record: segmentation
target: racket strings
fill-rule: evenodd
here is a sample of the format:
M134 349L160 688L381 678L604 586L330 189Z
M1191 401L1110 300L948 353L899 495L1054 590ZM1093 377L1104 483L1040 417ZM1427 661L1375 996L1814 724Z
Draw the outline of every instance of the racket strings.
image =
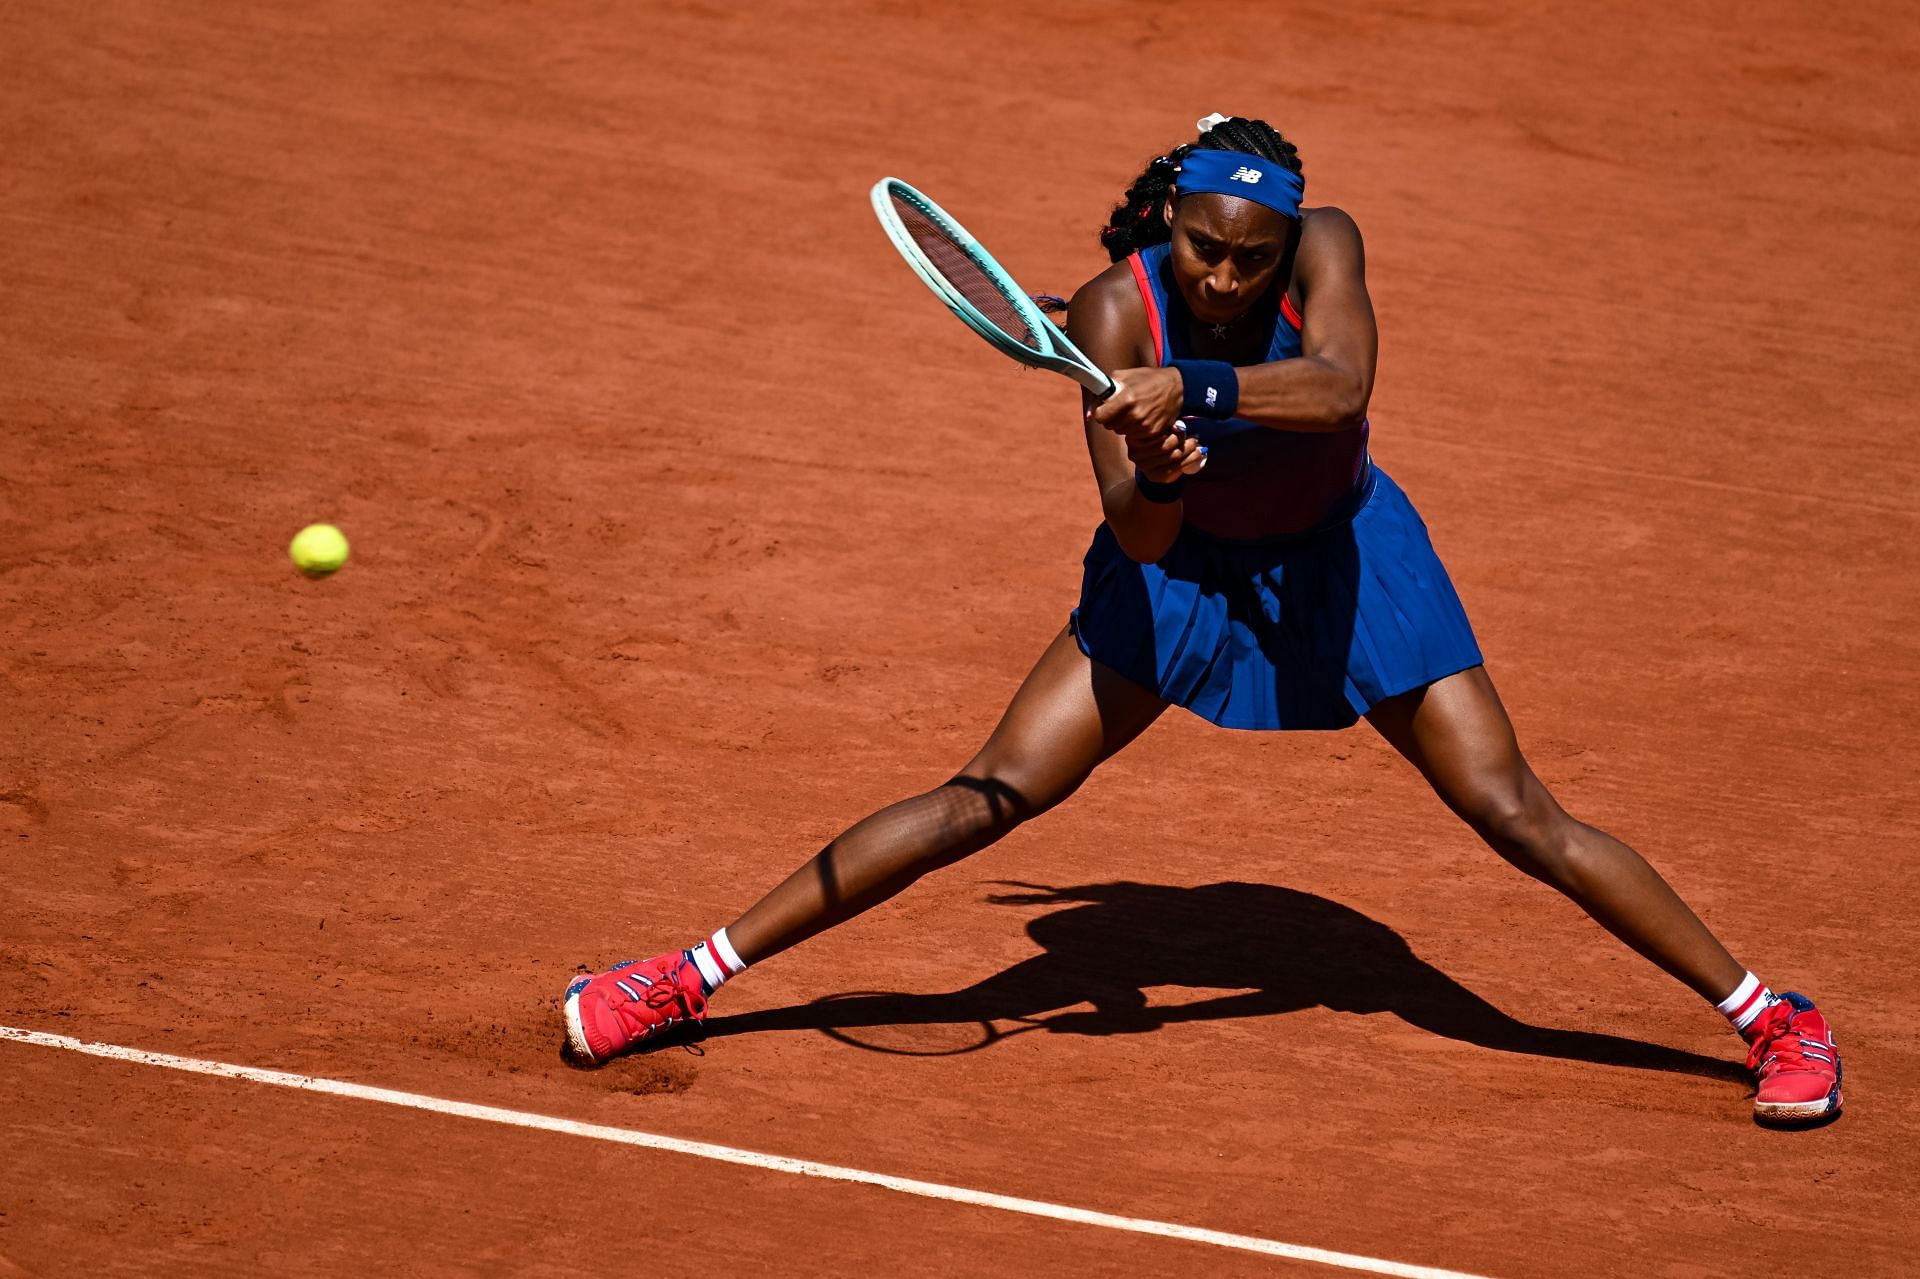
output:
M896 192L891 197L894 210L905 229L933 266L952 288L1010 337L1035 350L1046 349L1022 312L1009 299L992 276L942 226Z

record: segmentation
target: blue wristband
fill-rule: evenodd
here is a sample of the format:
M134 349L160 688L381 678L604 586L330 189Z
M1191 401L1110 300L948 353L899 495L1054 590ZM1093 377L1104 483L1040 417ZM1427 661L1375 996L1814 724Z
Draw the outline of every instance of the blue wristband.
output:
M1181 500L1181 492L1186 479L1184 473L1171 482L1160 482L1149 479L1136 467L1135 476L1135 483L1142 497L1147 501L1159 504L1169 504Z
M1170 366L1178 370L1183 382L1182 416L1195 416L1213 419L1231 418L1236 411L1239 391L1237 373L1232 365L1222 361L1178 359L1170 362Z

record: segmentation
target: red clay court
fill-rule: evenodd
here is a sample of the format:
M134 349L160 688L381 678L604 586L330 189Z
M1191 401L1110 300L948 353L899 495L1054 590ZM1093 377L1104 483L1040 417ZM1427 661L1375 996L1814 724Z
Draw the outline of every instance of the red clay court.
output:
M1920 680L1920 359L1920 41L1903 6L1500 6L829 5L68 5L31 0L10 10L0 60L0 1274L1338 1274L1330 1260L1386 1274L1897 1275L1914 1270L1920 1070L1913 1011ZM1214 110L1269 118L1301 146L1312 202L1344 206L1363 229L1383 341L1372 448L1426 515L1534 765L1572 811L1642 848L1747 965L1821 1000L1847 1053L1847 1117L1797 1135L1754 1127L1736 1042L1709 1008L1485 850L1374 733L1236 736L1173 713L1063 808L866 918L761 967L721 995L701 1054L671 1048L586 1073L562 1064L557 999L570 973L704 936L859 815L941 781L968 758L1072 605L1097 504L1069 384L1012 370L934 305L873 225L866 187L891 172L934 194L1034 288L1068 292L1104 265L1094 233L1141 164ZM959 1189L954 1198L649 1146L606 1137L645 1134ZM83 1042L390 1091L348 1096L70 1051ZM343 526L355 557L328 581L294 574L286 540L316 519ZM1051 1219L988 1195L1106 1215ZM423 1112L400 1095L496 1110Z

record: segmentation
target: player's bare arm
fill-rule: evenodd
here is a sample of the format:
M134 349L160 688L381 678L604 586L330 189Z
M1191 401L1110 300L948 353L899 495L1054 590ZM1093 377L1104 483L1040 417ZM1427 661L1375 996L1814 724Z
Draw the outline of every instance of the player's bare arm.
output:
M1247 367L1240 375L1239 416L1262 424L1297 431L1350 429L1365 417L1374 381L1377 352L1377 327L1365 280L1363 243L1354 219L1337 207L1306 209L1294 276L1302 298L1301 357Z
M1150 501L1136 482L1136 469L1150 481L1169 485L1198 460L1198 443L1169 429L1177 414L1166 418L1157 430L1137 429L1124 435L1102 425L1091 395L1083 394L1086 440L1105 517L1129 557L1148 564L1164 555L1179 533L1182 517L1179 503ZM1161 370L1139 367L1152 358L1151 339L1139 295L1128 267L1122 262L1108 268L1076 292L1069 315L1068 335L1081 350L1102 367L1129 369L1140 374L1158 374ZM1132 401L1127 375L1119 375L1112 400Z

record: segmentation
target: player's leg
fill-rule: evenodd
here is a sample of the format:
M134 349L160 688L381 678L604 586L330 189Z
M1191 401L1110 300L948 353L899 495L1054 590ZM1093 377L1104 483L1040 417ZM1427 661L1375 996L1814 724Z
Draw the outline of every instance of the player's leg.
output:
M1810 1003L1793 994L1778 1000L1739 964L1651 865L1623 842L1568 815L1526 764L1503 706L1484 668L1475 667L1374 707L1368 721L1425 776L1442 800L1494 849L1520 870L1560 890L1615 936L1710 1001L1756 1046L1749 1062L1762 1074L1758 1107L1763 1118L1789 1120L1822 1117L1839 1107L1838 1069L1830 1032Z
M1424 775L1442 800L1504 858L1524 872L1564 892L1618 938L1712 1002L1726 997L1744 977L1745 971L1641 855L1611 836L1571 818L1540 782L1522 756L1512 726L1484 668L1475 667L1374 707L1367 720Z
M678 1021L700 1019L711 991L745 968L888 899L925 874L987 847L1021 824L1065 800L1099 764L1137 737L1167 706L1157 696L1088 659L1064 629L1038 660L985 745L957 776L933 790L892 804L850 827L727 927L691 948L574 981L567 990L568 1034L576 1054L595 1061L632 1047Z
M856 823L744 913L726 932L739 957L749 963L764 959L888 899L925 874L987 847L1018 826L1068 798L1099 764L1137 737L1167 706L1158 697L1089 660L1064 630L1044 653L1010 703L989 740L957 776L934 790L898 802Z

